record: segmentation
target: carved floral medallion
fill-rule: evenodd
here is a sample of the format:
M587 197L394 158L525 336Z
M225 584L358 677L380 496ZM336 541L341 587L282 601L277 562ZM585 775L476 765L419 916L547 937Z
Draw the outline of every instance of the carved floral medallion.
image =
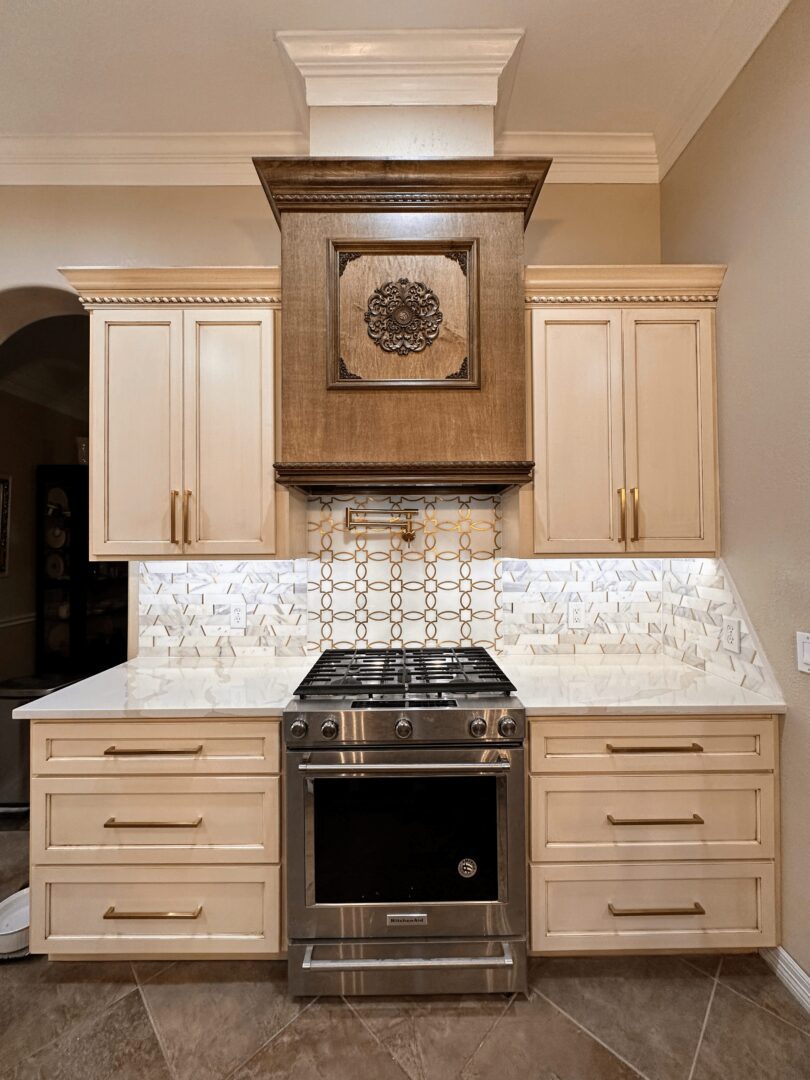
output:
M436 294L423 283L403 277L395 281L390 281L374 290L368 301L368 307L364 317L371 340L385 352L397 354L404 357L412 353L418 353L431 346L438 336L443 317Z

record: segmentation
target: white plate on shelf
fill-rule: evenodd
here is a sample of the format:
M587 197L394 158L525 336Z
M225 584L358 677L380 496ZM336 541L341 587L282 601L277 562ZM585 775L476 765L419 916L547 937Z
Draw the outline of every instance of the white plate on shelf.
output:
M29 938L30 908L29 903L29 888L24 888L0 903L0 959L8 958L21 953L21 950L27 950Z

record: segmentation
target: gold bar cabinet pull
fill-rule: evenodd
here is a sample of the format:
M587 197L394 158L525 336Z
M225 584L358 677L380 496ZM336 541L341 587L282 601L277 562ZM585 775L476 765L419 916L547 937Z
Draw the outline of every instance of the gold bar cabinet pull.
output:
M700 903L694 902L691 907L636 908L618 908L612 903L608 903L608 909L611 915L615 917L658 916L703 915L707 913Z
M130 748L119 747L112 745L103 751L104 756L142 756L165 755L199 755L203 749L203 743L198 745L189 747L163 748L138 747Z
M625 487L620 487L617 491L620 503L620 534L619 539L622 544L626 543L626 491Z
M633 533L631 538L632 542L639 542L639 488L634 486L631 490L631 494L633 513Z
M181 820L159 821L150 820L142 821L120 821L111 816L104 824L104 828L114 829L118 828L122 829L181 828L198 828L202 823L202 817L190 820Z
M675 753L699 753L704 751L704 746L693 741L690 745L685 746L681 745L669 746L617 746L606 742L606 750L612 754L652 754Z
M610 814L606 815L607 820L611 825L620 826L671 825L699 825L706 824L704 820L699 814L694 814L686 818L617 818Z
M183 506L182 510L183 522L183 539L184 543L190 543L189 530L189 505L191 494L192 494L190 490L184 490L183 495Z
M204 909L199 905L191 911L177 911L138 912L116 911L115 905L109 907L103 915L103 919L108 920L170 919L181 919L190 920L197 919Z
M170 495L170 542L174 544L178 543L176 523L176 503L179 492L176 490L171 490Z

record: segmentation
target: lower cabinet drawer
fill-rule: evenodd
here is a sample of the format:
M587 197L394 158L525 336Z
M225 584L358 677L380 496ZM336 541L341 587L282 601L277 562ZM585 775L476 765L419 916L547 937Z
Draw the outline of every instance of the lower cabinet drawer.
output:
M769 862L630 864L532 865L530 873L531 903L531 952L539 953L744 948L758 948L776 945L774 865Z
M31 784L31 859L34 864L237 862L270 863L280 861L280 777L247 777L151 778L123 777L114 778L35 778Z
M32 724L31 770L33 775L198 775L214 773L271 773L280 771L280 719L219 719L213 720L148 720L39 721Z
M33 867L31 882L31 951L36 953L89 955L260 954L277 955L280 951L280 867L245 866L241 867L149 868L141 867Z
M671 776L533 776L530 782L531 861L535 862L744 858L774 858L775 840L774 780L772 774L745 774L678 774Z

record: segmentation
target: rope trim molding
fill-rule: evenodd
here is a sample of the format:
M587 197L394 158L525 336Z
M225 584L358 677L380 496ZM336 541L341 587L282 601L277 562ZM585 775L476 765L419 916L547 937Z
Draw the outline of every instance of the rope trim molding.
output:
M227 296L223 295L205 296L196 295L189 296L156 295L134 296L117 295L113 296L79 295L80 302L85 305L140 304L215 304L281 305L281 296Z
M641 294L605 295L601 294L593 295L528 295L524 298L527 304L565 304L616 303L632 304L639 303L713 303L718 301L718 293L706 293L704 294Z

